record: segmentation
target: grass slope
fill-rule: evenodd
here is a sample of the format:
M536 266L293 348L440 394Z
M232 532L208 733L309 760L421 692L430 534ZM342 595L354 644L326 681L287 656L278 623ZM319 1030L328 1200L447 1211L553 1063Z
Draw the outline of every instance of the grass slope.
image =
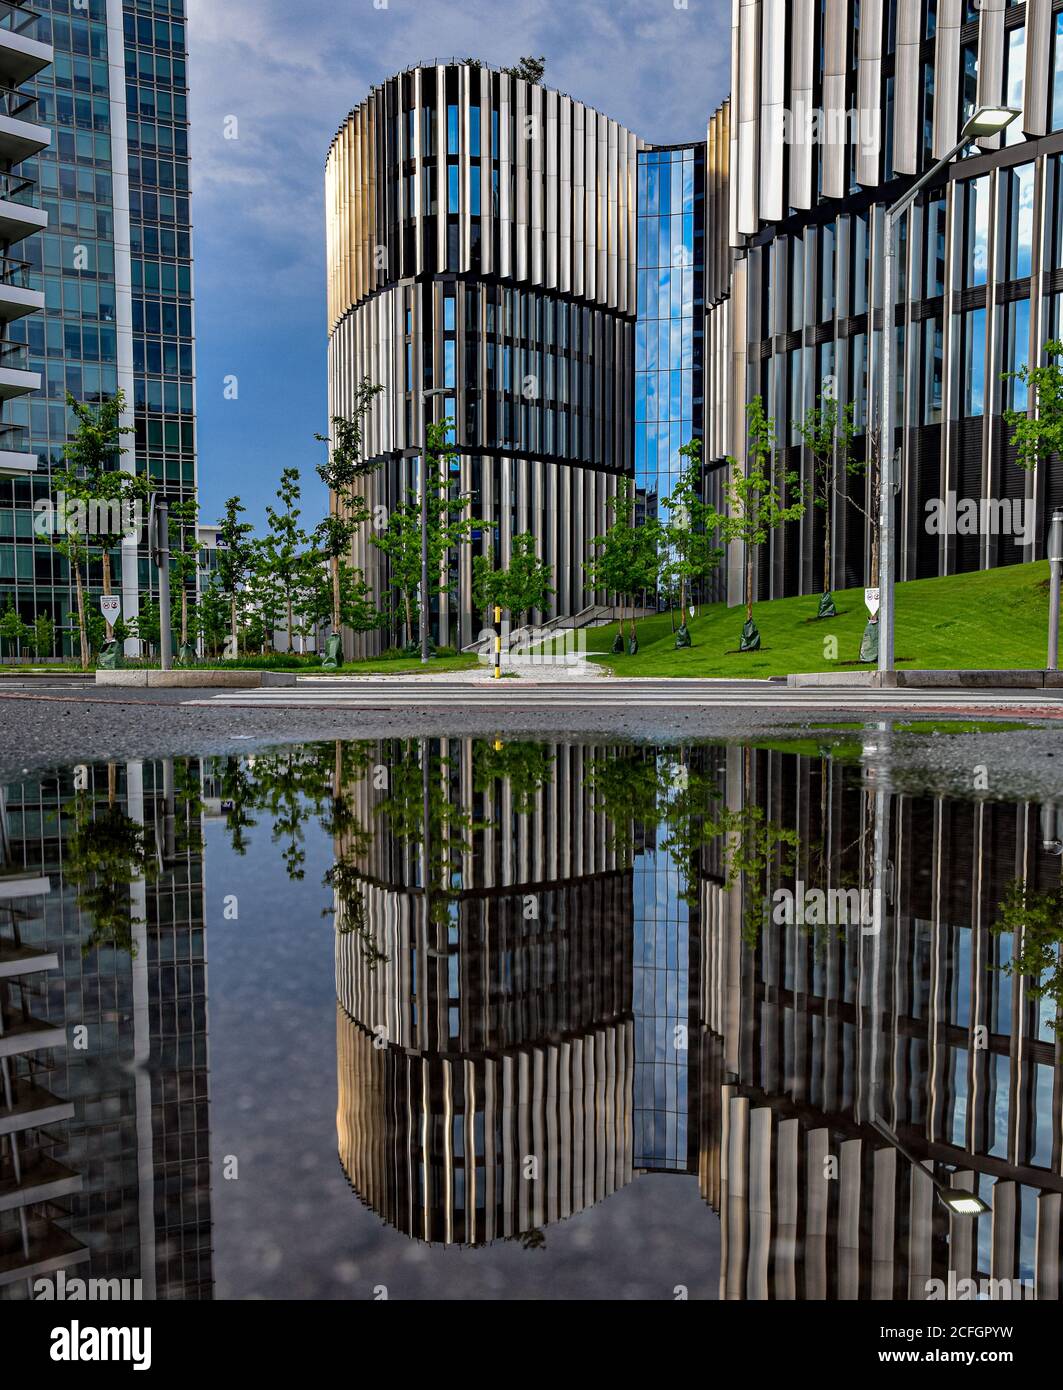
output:
M588 631L588 652L619 675L665 677L745 677L761 679L793 673L863 669L858 661L860 641L867 619L862 588L835 592L837 618L815 621L818 594L757 604L753 614L761 634L761 651L748 654L737 653L745 610L720 604L704 607L690 625L693 647L675 651L669 615L660 615L638 622L640 653L635 657L608 655L616 632L615 624ZM896 590L896 656L899 669L1043 669L1046 658L1048 607L1048 563L1038 562L943 578L900 583ZM837 658L830 658L826 638L837 638Z

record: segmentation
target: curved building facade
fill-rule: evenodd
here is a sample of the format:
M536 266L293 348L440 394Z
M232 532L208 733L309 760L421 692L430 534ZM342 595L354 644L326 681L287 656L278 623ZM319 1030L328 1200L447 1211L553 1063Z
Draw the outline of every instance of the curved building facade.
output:
M453 418L460 461L446 482L454 496L467 494L477 526L470 544L449 556L448 591L435 606L432 625L440 642L467 644L480 632L471 597L472 558L483 553L505 565L514 533L533 532L540 557L554 568L552 613L573 614L595 600L582 572L589 538L604 531L618 473L630 471L633 448L637 155L642 142L616 122L561 93L471 63L413 68L380 84L348 117L333 141L326 167L330 415L349 415L357 385L365 376L384 387L367 422L365 455L384 464L365 484L371 506L392 508L418 487L426 411ZM362 534L353 558L379 593L388 584L383 557ZM447 398L423 400L424 391L447 391Z
M378 828L372 842L336 840L337 855L349 865L348 892L336 900L337 1130L340 1160L355 1192L383 1219L414 1239L476 1245L499 1239L535 1239L540 1228L592 1206L633 1180L636 1079L630 873L619 864L605 816L589 807L588 774L598 749L554 745L537 785L518 794L511 777L488 774L479 743L444 739L424 767L440 798L429 820L434 836L447 836L438 853L421 838L419 771L414 806L403 797L403 746L390 749L386 777L354 781L348 792L357 825ZM422 851L436 888L425 897Z
M1063 271L1063 15L1047 0L1005 6L1004 0L823 0L751 0L734 6L728 241L735 253L730 307L735 397L709 392L710 438L742 457L741 405L758 394L775 420L786 463L811 481L811 461L795 426L831 379L841 402L853 404L862 457L877 416L876 386L881 355L884 210L959 141L964 122L978 107L1008 105L1021 113L1003 135L974 142L931 183L899 227L895 324L896 437L902 463L897 506L897 579L910 580L1042 558L1051 508L1063 504L1063 476L1057 460L1031 474L1017 466L1004 410L1027 408L1025 389L1008 373L1041 360L1044 341L1060 337ZM758 598L821 588L822 510L811 507L801 523L780 529L760 554ZM833 586L867 583L870 536L864 518L848 497L864 502L863 481L843 474L833 504ZM972 533L928 524L932 505L951 496L993 502L998 524Z

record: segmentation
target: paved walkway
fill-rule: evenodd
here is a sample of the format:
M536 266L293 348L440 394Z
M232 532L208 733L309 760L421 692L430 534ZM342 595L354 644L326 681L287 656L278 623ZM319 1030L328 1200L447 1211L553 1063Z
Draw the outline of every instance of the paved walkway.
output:
M612 679L611 670L580 657L571 663L546 663L542 661L518 658L504 659L502 663L503 677L518 677L521 681L552 684ZM376 674L300 675L298 679L299 685L376 683L393 683L403 681L430 682L473 685L497 682L491 666L482 666L462 671L433 671L431 661L424 673L387 675Z
M442 673L438 676L301 678L295 686L223 691L182 700L181 704L265 708L331 708L421 711L432 709L556 710L667 709L802 712L840 710L863 714L938 714L953 718L1006 715L1016 718L1063 718L1063 690L1035 691L792 689L782 684L757 681L654 679L558 679L556 671L552 680L494 680L477 672Z

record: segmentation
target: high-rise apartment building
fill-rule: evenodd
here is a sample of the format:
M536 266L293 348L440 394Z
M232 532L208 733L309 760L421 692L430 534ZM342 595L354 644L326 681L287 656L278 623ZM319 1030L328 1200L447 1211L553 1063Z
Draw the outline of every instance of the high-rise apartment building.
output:
M12 602L27 623L46 612L60 629L56 653L72 653L76 643L73 589L67 561L55 551L46 535L34 535L34 504L52 498L71 424L66 393L93 405L123 390L127 404L123 468L145 476L171 499L190 495L196 487L193 297L189 184L185 0L40 0L34 20L25 6L9 7L27 39L48 49L54 61L35 74L15 72L24 94L9 101L35 101L36 144L8 145L12 200L37 203L47 215L47 228L17 242L27 291L43 302L43 312L8 324L9 352L25 370L17 391L8 386L3 415L8 448L0 481L0 608ZM111 567L120 580L126 621L133 617L155 583L143 533L124 542ZM98 592L102 570L98 558L89 568L90 593Z

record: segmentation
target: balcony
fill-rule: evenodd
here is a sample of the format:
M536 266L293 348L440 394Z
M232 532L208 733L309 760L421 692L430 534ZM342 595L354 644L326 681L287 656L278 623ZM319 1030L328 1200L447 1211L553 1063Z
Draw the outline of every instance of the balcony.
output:
M0 342L0 401L14 398L35 392L41 388L41 373L29 370L29 354L25 344Z
M24 1232L16 1231L0 1232L0 1286L53 1273L61 1268L69 1268L87 1262L90 1257L90 1249L49 1219L29 1220Z
M27 81L53 62L53 50L51 45L32 38L32 31L38 23L38 16L33 12L3 0L0 4L0 81L14 88Z
M25 427L8 423L0 423L0 477L22 477L37 471L38 458L35 454L28 452L28 432Z
M19 175L0 174L0 242L6 242L9 246L47 227L49 215L33 203L37 190L34 182Z
M0 159L15 165L47 148L51 142L51 132L48 127L38 124L35 120L37 101L33 95L0 87Z
M82 1188L81 1176L43 1150L30 1149L19 1154L18 1170L10 1159L5 1166L0 1166L0 1212L12 1211L42 1203L52 1203L80 1192Z
M44 309L44 292L29 287L29 263L0 256L0 326Z

